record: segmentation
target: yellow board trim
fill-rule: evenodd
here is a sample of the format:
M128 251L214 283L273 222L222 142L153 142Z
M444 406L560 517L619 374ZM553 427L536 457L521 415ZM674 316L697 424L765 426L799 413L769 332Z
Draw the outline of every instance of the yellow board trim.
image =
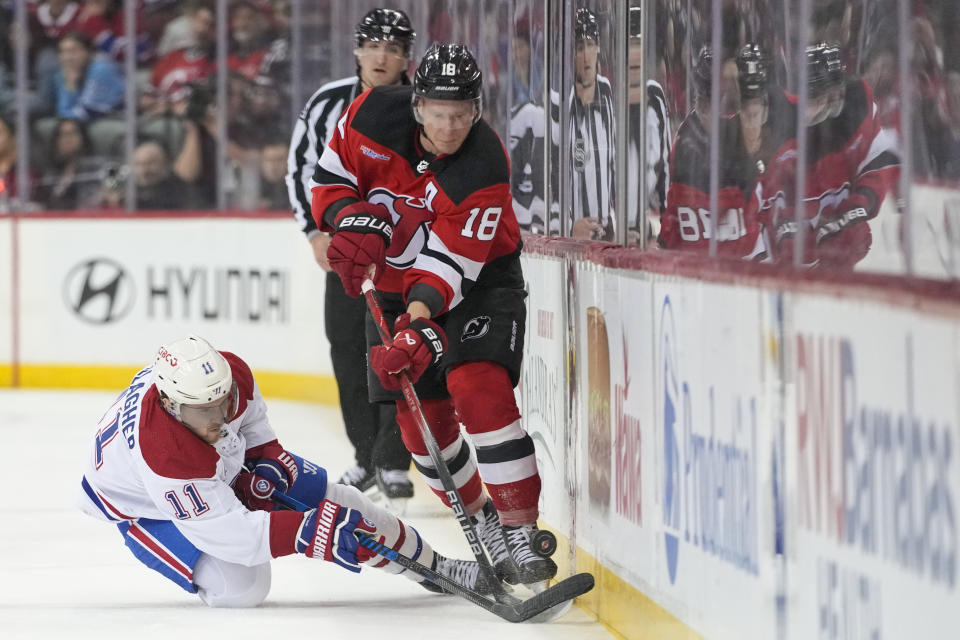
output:
M112 390L119 391L127 385L140 367L136 366L44 365L25 364L19 366L19 387L28 388ZM255 370L254 374L264 396L270 398L293 400L334 406L338 404L337 387L333 375L313 375L271 371ZM13 385L13 367L8 364L0 364L0 387Z
M704 639L638 589L618 576L598 560L578 546L575 554L576 572L590 572L595 576L596 585L592 591L576 599L575 603L600 623L617 638L628 640L700 640ZM570 564L570 544L568 539L555 529L540 523L541 528L550 530L557 536L558 548L553 557L559 568L559 575L568 575Z

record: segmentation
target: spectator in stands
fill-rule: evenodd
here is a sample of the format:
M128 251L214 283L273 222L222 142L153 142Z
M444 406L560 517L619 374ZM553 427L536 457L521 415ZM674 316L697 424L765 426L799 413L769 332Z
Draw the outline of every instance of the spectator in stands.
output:
M939 178L952 181L960 181L960 71L949 71L946 76L946 105L943 114L938 118L934 119L934 125L928 138L934 163L935 175Z
M92 145L84 123L80 120L64 118L58 121L50 137L49 152L45 162L46 170L39 182L37 190L37 199L46 209L59 210L69 210L98 207L101 197L101 160L92 157Z
M273 79L268 76L261 75L252 81L247 80L242 76L235 74L232 80L229 114L228 136L231 143L247 150L259 150L269 141L289 135L289 112L285 107L282 96ZM244 158L234 158L240 161Z
M17 174L17 149L16 132L12 121L0 115L0 196L13 200L18 198ZM31 200L31 196L33 177L31 173L26 200Z
M230 36L228 66L232 70L238 72L251 81L258 73L269 43L269 20L251 0L236 0L231 4L230 21Z
M125 92L124 79L120 70L111 60L95 55L88 37L78 32L70 32L59 41L59 67L40 89L39 101L43 109L61 118L71 118L87 121L113 112L122 106Z
M13 85L11 75L4 64L0 63L0 115L12 115L16 107L16 98L15 89Z
M138 145L133 154L133 174L136 185L136 209L141 210L175 210L184 208L186 204L186 187L182 180L172 172L169 156L165 148L158 142L151 140L145 140Z
M187 185L188 203L191 208L205 209L216 205L217 171L216 165L217 145L216 137L217 127L217 115L212 92L206 84L201 83L194 86L189 103L185 110L183 122L184 126L184 138L180 151L173 164L173 172Z
M260 191L259 208L273 210L288 210L290 203L285 179L287 170L288 145L286 138L276 138L264 146L260 154Z
M140 103L141 110L146 114L163 114L172 113L182 116L190 99L191 87L208 78L216 69L215 50L215 12L211 0L191 0L186 12L191 28L193 43L190 47L172 51L163 56L154 66L151 76L151 88L141 94Z
M280 96L280 100L284 105L291 97L291 56L292 8L289 0L274 0L272 4L273 28L273 37L261 62L258 72L258 78L264 77L270 78Z
M118 61L123 59L126 45L125 28L125 17L123 7L123 0L84 0L78 15L75 30L85 34L89 37L95 49ZM144 29L138 11L137 22L137 58L141 63L151 55L151 44L149 36Z

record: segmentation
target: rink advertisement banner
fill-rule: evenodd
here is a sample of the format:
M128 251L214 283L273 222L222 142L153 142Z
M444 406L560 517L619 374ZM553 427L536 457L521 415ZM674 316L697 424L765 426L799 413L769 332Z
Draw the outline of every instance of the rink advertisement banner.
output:
M793 507L788 531L790 599L790 638L930 638L951 636L947 630L960 628L958 546L960 474L958 402L960 385L957 372L958 336L956 323L911 310L795 295L791 306L794 331L789 341L789 370L795 386L792 423L788 431L787 475Z
M12 249L13 218L6 216L0 216L0 386L5 386L10 384L12 380L12 368L14 352L14 339L12 323L14 268L14 257Z
M655 454L653 443L652 362L650 350L645 348L650 332L652 284L642 274L602 271L589 263L577 268L576 314L578 330L576 348L580 425L575 468L579 482L578 521L578 544L607 567L614 569L619 576L639 588L655 573L656 565L652 550L656 545L654 520ZM624 554L624 547L638 551Z
M573 494L571 483L567 476L571 430L568 415L568 382L565 374L567 357L564 312L566 284L565 261L557 258L523 258L523 270L528 283L527 314L524 362L519 392L525 427L535 443L537 460L543 486L552 488L541 493L541 505L544 519L567 536L571 535L570 503Z
M20 287L21 358L25 365L141 365L151 358L159 344L195 332L211 340L220 349L238 351L257 369L320 374L329 372L328 347L322 331L324 279L301 235L287 219L219 217L189 218L41 218L20 220L20 278L31 285Z
M757 290L724 285L671 281L654 285L654 404L656 415L652 445L657 455L654 473L644 475L656 484L656 501L649 513L657 532L657 571L652 575L660 603L695 630L714 640L775 637L773 530L770 506L772 499L771 464L773 424L764 408L762 294Z

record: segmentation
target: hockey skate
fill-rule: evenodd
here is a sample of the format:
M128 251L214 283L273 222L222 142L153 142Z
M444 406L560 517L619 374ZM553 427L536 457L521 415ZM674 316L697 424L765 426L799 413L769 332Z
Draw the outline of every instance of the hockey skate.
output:
M547 586L547 581L554 577L559 569L554 561L537 553L531 539L539 532L536 524L514 526L504 525L502 529L505 542L510 555L518 568L517 581L510 584L523 583L535 591L540 591Z
M399 516L405 515L409 501L414 496L414 488L406 470L392 470L377 468L374 474L376 485L389 510Z
M355 487L362 492L366 493L374 487L376 483L376 479L374 473L357 464L355 464L347 469L337 481L338 484Z
M480 566L477 562L457 559L449 559L435 552L431 569L451 580L482 595L489 595L494 593L497 589L496 585L486 572L482 571ZM440 586L425 580L419 584L429 591L436 593L447 593Z
M516 584L519 576L519 568L508 550L497 510L494 506L492 501L488 498L481 512L471 517L472 521L492 563L497 577L509 584Z

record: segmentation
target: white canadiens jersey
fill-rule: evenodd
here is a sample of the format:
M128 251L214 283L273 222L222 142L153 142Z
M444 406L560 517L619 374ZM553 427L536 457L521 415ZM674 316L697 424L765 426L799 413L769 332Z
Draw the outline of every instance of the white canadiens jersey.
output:
M224 426L220 440L214 445L206 444L162 408L151 367L141 370L102 417L90 449L79 498L80 507L85 513L101 519L116 522L141 519L171 520L189 541L203 552L229 562L250 566L271 560L270 533L270 513L266 511L249 511L236 497L230 485L240 471L248 450L277 439L267 419L265 403L247 364L232 353L222 352L230 366L240 394L237 416Z

